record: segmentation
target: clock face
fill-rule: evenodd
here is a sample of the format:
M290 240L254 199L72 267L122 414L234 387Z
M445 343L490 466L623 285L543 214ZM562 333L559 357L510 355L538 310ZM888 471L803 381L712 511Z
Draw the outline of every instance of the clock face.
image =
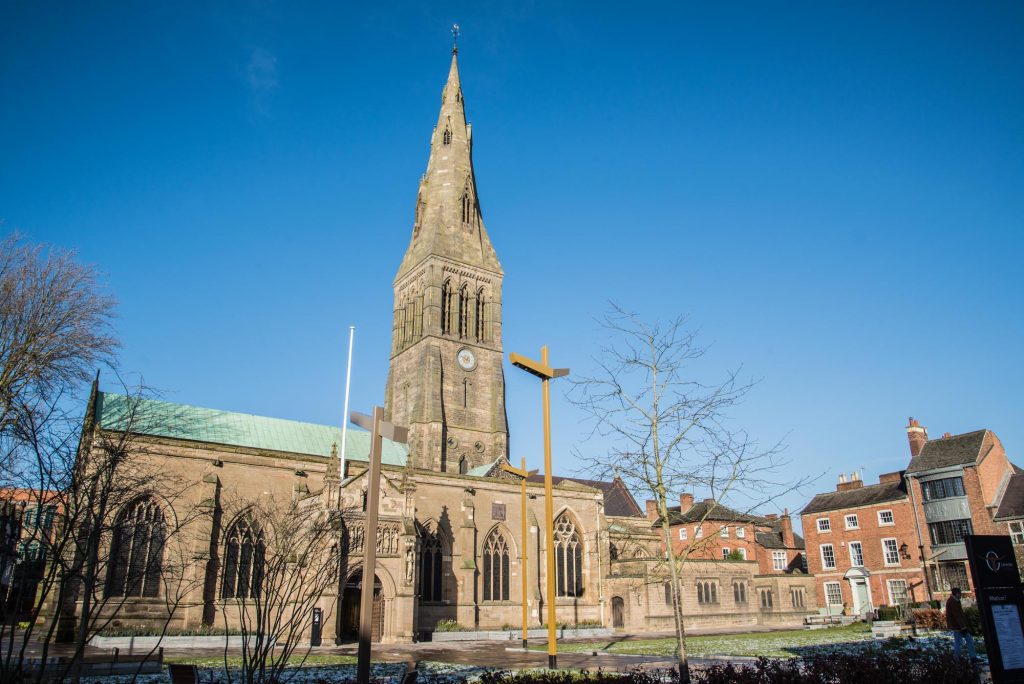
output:
M474 353L469 348L462 348L457 353L457 361L460 367L467 371L473 370L476 366L476 359Z

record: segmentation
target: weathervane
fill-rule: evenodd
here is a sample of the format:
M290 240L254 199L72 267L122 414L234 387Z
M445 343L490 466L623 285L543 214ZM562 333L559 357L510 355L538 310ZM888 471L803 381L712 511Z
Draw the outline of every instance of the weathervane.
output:
M453 46L452 50L453 54L457 54L458 49L457 46L457 40L460 33L460 28L457 23L452 25L451 31L453 38Z

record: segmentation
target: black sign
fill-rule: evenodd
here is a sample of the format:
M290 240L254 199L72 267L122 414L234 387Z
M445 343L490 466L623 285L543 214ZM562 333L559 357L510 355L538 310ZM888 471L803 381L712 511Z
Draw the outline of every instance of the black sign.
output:
M322 637L322 609L316 606L312 611L312 630L310 644L315 647L321 645Z
M965 544L981 617L993 684L1024 683L1024 595L1012 545L1009 536L979 535L965 535Z
M1020 587L1020 577L1010 536L984 535L965 535L966 546L975 589Z

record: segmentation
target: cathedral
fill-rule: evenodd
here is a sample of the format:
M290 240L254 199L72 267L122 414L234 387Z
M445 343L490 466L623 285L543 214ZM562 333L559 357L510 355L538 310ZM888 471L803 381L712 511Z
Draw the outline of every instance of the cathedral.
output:
M373 639L389 643L429 638L439 621L453 621L468 630L493 630L519 625L525 601L533 627L545 622L544 601L554 600L560 623L613 627L635 631L672 629L672 606L660 565L664 555L651 519L621 482L555 478L553 540L544 540L542 478L528 478L527 534L524 539L519 477L502 467L509 459L502 343L502 267L483 222L472 158L473 134L467 119L456 54L454 50L424 173L419 185L410 241L393 282L394 308L390 365L385 394L385 419L410 428L407 444L384 441L377 542L378 560L374 579ZM214 514L197 520L194 552L205 561L195 566L185 599L176 605L172 630L222 625L217 605L237 590L239 576L254 577L253 554L239 553L237 540L250 538L259 521L232 514L231 501L256 496L299 499L314 507L358 512L366 490L369 434L349 429L343 466L335 453L343 433L336 427L146 400L149 427L140 428L145 457L189 484L174 506L202 506ZM740 603L725 592L711 604L707 582L755 582L764 575L755 557L738 561L696 560L684 574L683 607L697 625L780 624L799 620L808 610ZM324 644L354 639L358 625L359 596L363 585L361 544L367 535L352 534L338 583L321 599ZM123 537L116 557L142 558L163 552L159 521L182 514L156 494L128 505L119 519L152 521ZM126 583L114 566L106 589L129 599L121 616L125 622L141 622L158 613L167 584L158 578ZM96 433L117 431L127 398L93 389L86 428ZM546 597L546 556L556 556L556 596ZM349 530L361 530L359 512L345 520Z

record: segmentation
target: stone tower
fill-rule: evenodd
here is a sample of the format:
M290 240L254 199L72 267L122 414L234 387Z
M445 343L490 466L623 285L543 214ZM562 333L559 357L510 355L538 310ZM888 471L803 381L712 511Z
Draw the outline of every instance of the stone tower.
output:
M503 271L482 222L472 161L472 131L466 120L455 50L442 96L439 118L433 132L427 169L420 182L411 240L394 281L394 318L390 364L385 403L387 420L409 427L410 458L416 468L459 473L507 455L508 442L502 361L501 318L501 290Z

